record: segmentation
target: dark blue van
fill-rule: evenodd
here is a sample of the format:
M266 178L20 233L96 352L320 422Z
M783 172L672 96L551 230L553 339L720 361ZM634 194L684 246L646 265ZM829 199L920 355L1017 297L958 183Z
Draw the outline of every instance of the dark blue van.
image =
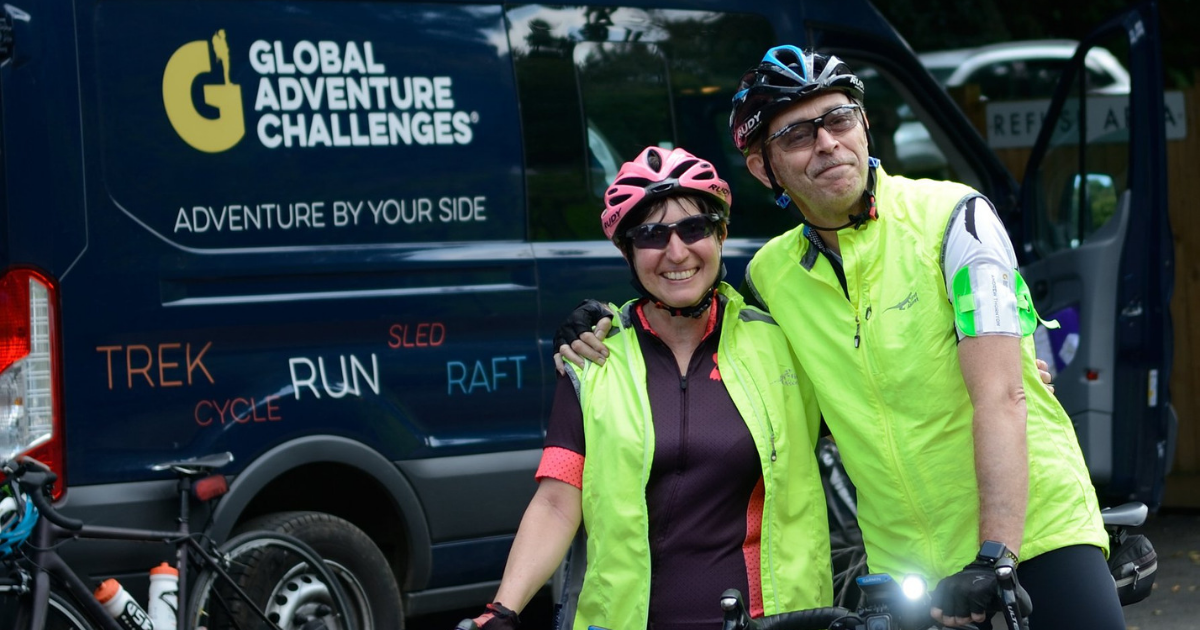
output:
M630 297L628 268L598 228L599 196L619 165L645 145L682 146L714 162L734 188L733 235L725 251L734 285L756 247L794 222L747 173L726 132L730 98L741 72L778 42L818 48L840 55L866 79L875 153L892 173L957 179L986 192L1005 216L1042 314L1076 322L1060 338L1047 334L1063 403L1074 418L1096 482L1110 500L1136 498L1157 506L1173 443L1169 395L1172 250L1166 209L1161 73L1154 5L1132 9L1083 42L1049 112L1022 187L903 40L866 1L804 2L660 0L579 4L508 4L462 1L14 0L5 6L0 93L0 457L29 452L58 470L63 511L97 524L150 526L173 518L173 480L152 464L231 450L231 490L205 522L217 540L246 527L273 527L299 534L334 562L364 609L364 628L399 628L405 617L486 602L498 582L513 534L530 496L554 380L550 340L558 323L583 297ZM1133 79L1122 124L1100 135L1079 114L1084 52L1097 44L1118 53ZM76 567L95 576L120 576L134 593L162 550L82 543L71 548Z

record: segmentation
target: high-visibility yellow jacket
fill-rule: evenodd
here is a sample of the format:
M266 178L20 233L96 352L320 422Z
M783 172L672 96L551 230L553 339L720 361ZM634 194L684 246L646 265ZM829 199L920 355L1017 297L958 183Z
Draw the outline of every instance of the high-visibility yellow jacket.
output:
M846 293L829 262L797 228L768 242L753 258L747 273L756 294L782 327L813 383L822 413L837 442L847 471L858 490L858 514L871 571L901 576L915 572L934 582L960 570L978 551L979 498L974 463L971 405L959 366L953 308L947 298L941 260L943 237L955 208L978 194L962 184L890 177L877 168L876 199L879 219L858 230L844 228L838 235L846 283ZM1108 550L1096 497L1070 418L1037 376L1032 336L1022 338L1029 470L1029 500L1021 553L1022 560L1068 545L1089 544Z
M717 356L723 381L754 440L761 463L765 489L761 522L760 565L762 607L767 614L831 605L832 593L826 508L814 454L818 425L810 382L798 366L781 331L769 315L745 305L741 297L727 285L720 286L720 297L725 303ZM652 569L645 492L655 447L643 356L636 334L631 328L634 301L622 308L606 341L610 354L603 366L571 367L578 384L584 419L586 453L582 489L583 519L588 536L587 567L573 628L584 630L590 625L616 629L647 628Z

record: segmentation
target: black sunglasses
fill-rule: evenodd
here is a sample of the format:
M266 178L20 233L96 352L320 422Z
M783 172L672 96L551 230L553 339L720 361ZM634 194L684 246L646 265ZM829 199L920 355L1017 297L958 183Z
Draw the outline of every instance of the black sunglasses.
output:
M712 235L721 222L721 218L715 214L703 214L689 217L671 224L657 223L650 223L637 226L626 231L625 236L633 246L642 249L664 249L668 244L672 233L677 234L684 244L692 244Z

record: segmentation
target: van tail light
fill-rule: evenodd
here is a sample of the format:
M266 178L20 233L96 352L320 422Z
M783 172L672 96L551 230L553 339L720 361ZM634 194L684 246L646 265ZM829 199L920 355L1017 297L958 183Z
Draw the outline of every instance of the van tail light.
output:
M54 498L59 498L66 487L61 402L59 387L59 326L57 314L58 295L55 283L47 276L29 269L10 269L0 277L0 459L10 459L22 454L30 456L50 467L59 476L54 488Z

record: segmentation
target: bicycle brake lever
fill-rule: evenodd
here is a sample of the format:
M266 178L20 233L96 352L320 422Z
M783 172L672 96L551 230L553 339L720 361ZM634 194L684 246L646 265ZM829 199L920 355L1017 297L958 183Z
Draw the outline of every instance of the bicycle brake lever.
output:
M742 593L737 589L728 589L721 595L720 605L724 613L722 630L753 630L756 626L746 611Z
M1008 630L1027 630L1027 624L1016 593L1017 585L1017 578L1014 564L1010 559L1004 558L996 563L995 572L1000 589L1002 604L1002 611L1006 626Z

